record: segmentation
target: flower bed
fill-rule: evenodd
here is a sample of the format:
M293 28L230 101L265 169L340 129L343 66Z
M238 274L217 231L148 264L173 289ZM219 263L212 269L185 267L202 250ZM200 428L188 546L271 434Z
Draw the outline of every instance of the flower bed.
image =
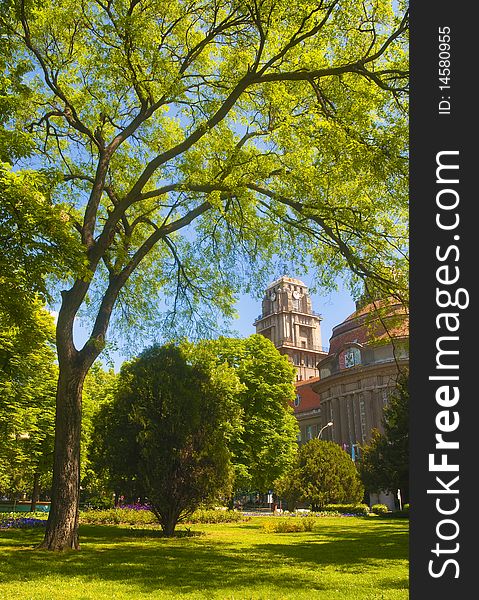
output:
M27 528L42 527L46 526L47 520L35 516L36 513L26 513L25 515L20 517L17 513L8 513L0 514L0 529L22 528Z

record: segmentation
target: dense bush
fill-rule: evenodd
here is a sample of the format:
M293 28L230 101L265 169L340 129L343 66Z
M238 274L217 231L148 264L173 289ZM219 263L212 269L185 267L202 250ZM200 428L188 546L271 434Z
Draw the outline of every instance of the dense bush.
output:
M372 512L377 515L381 515L385 514L389 512L389 507L384 504L374 504L371 508L371 512Z
M263 525L263 530L270 533L294 533L299 532L312 531L316 523L315 519L311 517L304 517L300 518L288 517L287 518L271 519Z
M192 514L193 515L184 521L187 523L220 523L237 522L243 520L250 520L250 517L244 517L241 512L230 510L199 509Z
M139 525L154 524L158 522L154 514L149 510L139 510L128 508L111 508L113 509L88 510L80 511L80 522L83 524L120 524Z
M367 504L357 503L353 503L351 504L329 504L322 508L324 512L334 512L338 513L342 515L367 516L371 510Z
M125 507L103 510L86 510L80 512L80 522L83 524L117 524L144 525L159 524L156 516L145 506L130 508ZM184 522L189 524L200 523L220 523L235 522L246 519L241 513L230 510L201 509L196 511L188 518Z

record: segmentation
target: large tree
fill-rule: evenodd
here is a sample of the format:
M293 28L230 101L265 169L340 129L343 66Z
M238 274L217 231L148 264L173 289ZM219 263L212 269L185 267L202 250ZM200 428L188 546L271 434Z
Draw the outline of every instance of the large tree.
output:
M167 345L162 347L153 346L122 368L115 398L107 410L103 409L101 423L103 436L97 436L100 453L107 462L112 481L148 498L148 503L158 519L166 535L172 535L178 522L186 518L203 502L210 502L230 493L233 476L228 442L238 426L239 411L235 398L241 385L233 370L225 364L218 365L204 356L193 356L182 346Z
M267 492L272 486L273 482L292 464L297 446L298 425L289 402L295 398L294 378L295 370L286 357L281 355L270 340L259 334L255 334L243 339L221 337L212 341L205 341L198 345L193 345L191 351L196 353L205 351L221 364L225 362L232 368L243 386L239 389L235 400L241 412L241 426L232 438L230 445L235 473L234 487L236 491L242 490Z
M288 402L294 398L293 369L285 356L281 356L270 340L256 334L243 339L221 337L216 340L205 340L196 344L183 342L179 347L186 360L192 363L209 364L211 369L226 369L237 383L231 398L231 410L227 448L230 455L234 475L232 490L252 490L265 492L272 487L274 480L284 473L294 460L298 428L292 409ZM90 452L93 469L102 478L107 478L116 496L124 495L130 499L146 495L145 490L138 475L141 469L141 458L137 450L138 429L131 417L133 396L119 391L113 402L106 402L95 417ZM118 383L120 387L125 385L127 375L123 374ZM125 365L125 374L131 369ZM136 385L148 385L145 381Z
M55 201L70 203L69 219L75 226L87 266L62 289L56 339L59 364L52 505L43 547L51 549L77 548L82 385L88 370L103 349L115 305L122 305L116 314L130 322L140 312L147 323L160 298L173 296L170 314L189 313L205 300L228 316L236 293L246 278L269 273L258 264L286 252L293 262L321 264L322 281L330 281L335 273L348 268L355 278L367 276L388 293L404 294L407 190L406 51L407 15L402 2L375 1L356 3L329 0L317 2L258 1L112 0L58 1L2 0L0 26L8 35L10 62L30 69L23 79L31 91L28 108L15 115L15 130L31 131L35 146L35 165L49 169ZM93 314L91 334L82 348L74 346L73 322L86 303ZM238 267L256 264L250 272Z

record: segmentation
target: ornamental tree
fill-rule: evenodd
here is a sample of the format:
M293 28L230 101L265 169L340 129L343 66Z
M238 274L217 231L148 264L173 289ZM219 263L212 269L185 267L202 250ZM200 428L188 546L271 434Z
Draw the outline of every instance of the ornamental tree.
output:
M191 357L183 348L170 345L162 347L154 346L122 368L115 401L103 413L104 436L100 440L101 451L108 463L113 483L125 484L139 495L145 495L165 534L172 535L177 524L188 517L202 503L208 503L230 493L232 481L232 472L228 442L234 430L238 412L233 399L241 385L233 371L225 365L217 366L211 361Z
M52 504L43 547L50 549L78 548L78 515L82 388L85 376L105 345L110 322L152 322L160 300L171 299L163 323L171 336L172 316L190 315L203 304L230 317L236 293L267 276L272 257L288 254L293 264L320 266L319 283L330 283L337 273L349 271L353 287L365 275L384 290L384 295L406 295L407 195L407 12L402 3L377 0L365 4L329 0L317 2L258 1L110 0L60 1L1 0L0 30L6 39L8 66L30 90L25 108L13 116L12 131L29 131L35 152L17 165L48 171L53 203L67 203L68 224L82 253L81 269L72 268L60 276L61 297L56 336L59 368ZM73 322L86 306L92 318L89 339L78 349L73 340ZM214 319L200 321L209 330Z
M337 444L315 438L299 447L296 459L291 469L282 477L278 479L275 486L276 492L288 502L288 507L293 508L299 502L309 503L313 510L320 510L326 505L332 503L355 503L361 501L364 493L364 489L354 463L349 455Z

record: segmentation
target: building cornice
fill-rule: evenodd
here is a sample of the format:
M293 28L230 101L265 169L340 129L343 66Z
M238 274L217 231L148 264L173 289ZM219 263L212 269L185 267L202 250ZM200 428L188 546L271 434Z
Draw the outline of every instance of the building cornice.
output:
M404 368L409 365L409 358L406 359L386 360L367 365L359 365L345 369L343 369L338 372L323 378L311 384L311 389L315 392L319 394L324 390L338 383L347 383L358 379L380 373L386 371L391 372L395 371L398 373Z

